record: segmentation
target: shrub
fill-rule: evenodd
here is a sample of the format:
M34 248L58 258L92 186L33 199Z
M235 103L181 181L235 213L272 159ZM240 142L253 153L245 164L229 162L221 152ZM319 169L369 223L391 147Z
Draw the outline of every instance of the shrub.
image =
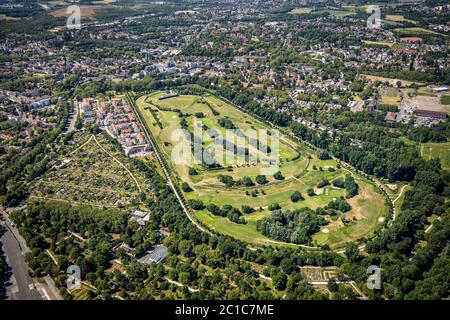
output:
M183 182L181 186L182 190L185 192L191 192L192 190L192 189L189 185L188 183L184 182Z

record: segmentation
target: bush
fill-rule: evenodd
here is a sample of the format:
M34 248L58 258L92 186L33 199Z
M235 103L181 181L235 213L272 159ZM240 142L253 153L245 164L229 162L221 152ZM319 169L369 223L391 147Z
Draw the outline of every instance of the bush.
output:
M322 188L330 184L328 180L326 179L322 180L322 181L318 183L317 187L320 188Z
M316 195L315 194L315 193L313 189L312 188L308 188L307 191L307 195L311 197Z
M192 190L192 189L189 185L188 183L184 182L183 182L181 186L182 190L185 192L191 192Z
M254 209L250 206L246 205L242 205L242 207L241 208L243 213L245 214L249 214L254 212Z
M284 178L280 171L278 171L273 175L276 180L283 180Z
M253 181L252 181L250 177L245 176L245 177L242 178L242 183L243 185L248 187L253 186L255 185Z
M281 209L281 206L277 203L276 203L269 205L268 208L270 211L273 211Z
M189 201L188 199L188 204L192 209L197 210L201 210L205 208L205 207L202 201L201 200L191 199Z
M196 169L192 168L189 168L188 174L191 176L193 176L198 175L198 171L197 173Z

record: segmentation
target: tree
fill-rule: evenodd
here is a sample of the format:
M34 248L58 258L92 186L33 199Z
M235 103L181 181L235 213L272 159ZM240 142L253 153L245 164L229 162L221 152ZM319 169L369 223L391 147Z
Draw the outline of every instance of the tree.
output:
M255 185L253 181L252 181L250 177L244 176L242 179L242 183L243 185L248 187L253 186Z
M281 271L275 273L271 276L275 289L279 290L283 290L286 289L287 279L287 277L285 273Z
M183 182L181 187L183 188L181 189L185 192L191 192L192 190L192 189L189 185L188 183L184 182Z
M361 257L359 250L356 244L352 243L350 243L346 245L345 250L345 254L347 258L350 263L357 263L360 261Z
M295 191L290 197L291 201L295 203L299 201L303 201L304 199L300 192L299 191Z
M276 180L283 180L284 178L280 171L278 171L273 175Z
M330 156L328 152L324 150L321 150L317 152L317 155L320 160L326 160L330 159Z
M334 292L338 291L339 287L338 288L338 284L337 284L335 279L329 279L327 285L327 287L330 292Z
M246 205L242 205L242 207L241 208L243 213L245 214L249 214L255 211L254 210L251 206Z
M267 180L265 175L258 175L255 180L256 180L257 183L261 185L268 183L268 180Z
M188 204L192 209L197 210L201 210L205 208L205 207L202 201L197 199L189 199L188 202Z

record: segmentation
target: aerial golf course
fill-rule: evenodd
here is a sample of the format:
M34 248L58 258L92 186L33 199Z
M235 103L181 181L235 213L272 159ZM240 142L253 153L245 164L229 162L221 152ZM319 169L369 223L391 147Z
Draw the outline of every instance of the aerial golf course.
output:
M168 93L160 91L137 98L135 105L143 119L147 128L151 133L185 197L188 202L198 206L192 209L192 216L211 231L227 235L254 245L298 246L297 244L280 241L264 235L257 228L258 221L270 217L275 210L290 211L306 207L314 210L324 207L337 199L345 199L347 192L345 188L336 186L332 181L349 179L350 175L359 188L357 194L346 200L351 208L344 212L337 211L332 215L323 215L327 223L321 226L312 236L309 246L318 246L326 244L333 248L369 235L388 215L388 209L381 194L371 182L342 167L332 159L319 160L318 152L281 134L277 148L269 132L266 140L260 136L254 137L248 134L252 130L270 130L266 124L236 108L218 97L207 94L202 96L190 95L181 95L159 99ZM190 134L201 131L203 135L197 143L207 155L213 159L214 164L209 166L195 161L180 161L174 149L181 140L188 137L173 136L177 129L183 129ZM224 216L213 214L207 207L212 204L221 208L228 205L242 211L238 223ZM262 174L263 170L273 165L278 160L277 173ZM236 142L240 140L246 142L246 152L237 152ZM217 145L224 146L224 153L210 152ZM293 192L300 196L294 199Z

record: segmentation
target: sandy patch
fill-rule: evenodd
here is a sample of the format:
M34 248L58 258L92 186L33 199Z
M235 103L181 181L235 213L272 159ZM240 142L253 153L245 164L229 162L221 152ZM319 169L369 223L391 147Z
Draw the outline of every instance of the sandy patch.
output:
M438 96L424 96L418 95L410 98L408 95L405 95L403 103L407 105L410 105L420 109L435 111L449 112L450 110L450 106L442 105L440 102L440 97Z

